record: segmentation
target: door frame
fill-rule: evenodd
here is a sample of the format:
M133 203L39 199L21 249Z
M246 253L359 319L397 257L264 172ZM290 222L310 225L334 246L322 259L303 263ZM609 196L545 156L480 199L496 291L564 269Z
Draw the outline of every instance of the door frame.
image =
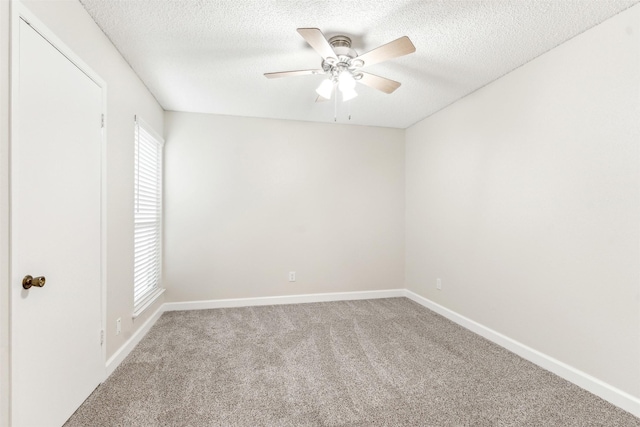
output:
M8 383L10 370L9 361L9 328L10 322L9 311L10 303L9 286L10 278L8 273L9 259L9 174L8 169L9 165L10 91L10 38L11 12L13 0L9 1L0 1L0 427L9 427L9 410L10 406L9 397L10 387Z
M19 141L18 128L19 55L20 51L19 38L19 24L22 19L101 88L103 123L101 138L100 157L100 178L101 182L100 209L100 301L102 338L101 365L104 370L100 382L106 380L106 289L107 243L106 217L107 161L107 84L97 73L76 54L52 31L18 0L11 0L10 46L9 119L9 135L6 164L8 173L7 204L5 213L0 211L0 215L6 215L8 224L7 235L7 259L3 259L2 263L6 262L8 286L9 327L8 336L9 347L8 374L8 386L9 426L12 418L11 411L13 405L11 393L12 366L11 362L12 354L13 330L12 325L14 292L19 292L16 284L11 282L12 275L11 266L12 252L11 219L12 209L11 202L12 198L11 165L11 146Z

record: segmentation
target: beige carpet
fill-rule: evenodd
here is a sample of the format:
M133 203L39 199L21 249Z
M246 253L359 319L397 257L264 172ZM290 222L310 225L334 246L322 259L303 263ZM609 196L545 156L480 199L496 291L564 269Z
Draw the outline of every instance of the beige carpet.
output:
M579 388L464 329L406 298L176 312L165 313L144 339L106 382L99 387L67 422L67 426L445 426L640 426L640 420Z

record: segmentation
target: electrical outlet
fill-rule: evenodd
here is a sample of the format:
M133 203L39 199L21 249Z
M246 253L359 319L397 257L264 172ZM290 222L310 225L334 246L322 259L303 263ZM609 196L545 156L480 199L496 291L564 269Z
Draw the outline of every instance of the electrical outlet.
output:
M296 280L296 275L295 271L291 271L290 273L289 271L289 281L291 282L295 282Z
M436 287L437 290L442 290L442 283L440 278L437 278Z
M116 335L119 335L121 332L121 318L118 318L116 321Z

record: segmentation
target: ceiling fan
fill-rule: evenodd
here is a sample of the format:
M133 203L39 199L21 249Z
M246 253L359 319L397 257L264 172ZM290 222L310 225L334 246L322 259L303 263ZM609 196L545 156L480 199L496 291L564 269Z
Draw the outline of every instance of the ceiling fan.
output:
M344 102L357 96L355 89L356 81L388 94L393 92L402 84L396 81L361 71L362 68L415 52L415 47L408 37L404 36L359 56L351 47L351 39L343 35L334 36L327 40L321 31L317 28L297 28L298 32L307 42L323 59L320 69L313 69L268 73L264 74L268 79L304 75L325 74L329 77L322 82L316 91L318 95L316 102L329 100L337 86Z

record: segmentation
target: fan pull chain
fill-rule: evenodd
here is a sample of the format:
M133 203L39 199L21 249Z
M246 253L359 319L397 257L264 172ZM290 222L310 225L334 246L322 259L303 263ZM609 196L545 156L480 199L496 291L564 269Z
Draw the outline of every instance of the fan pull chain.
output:
M337 122L337 110L338 102L337 100L338 96L338 92L336 89L335 84L334 86L334 122Z

